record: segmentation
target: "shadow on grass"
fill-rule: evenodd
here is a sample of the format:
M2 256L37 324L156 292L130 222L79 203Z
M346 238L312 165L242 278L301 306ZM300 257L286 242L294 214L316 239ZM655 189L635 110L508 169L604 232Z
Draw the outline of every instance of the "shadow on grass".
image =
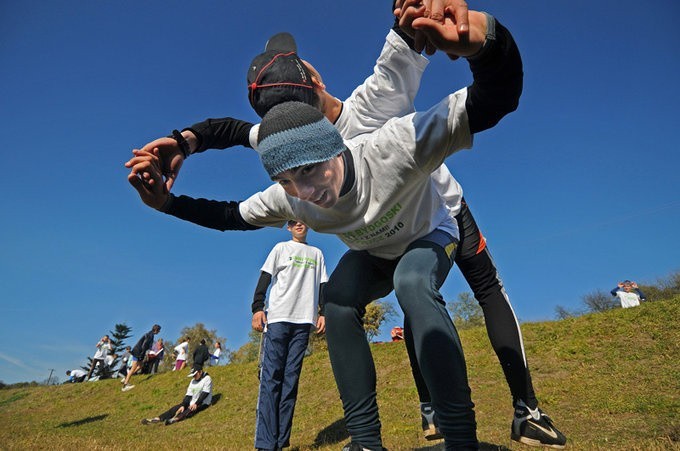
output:
M318 448L326 445L338 443L347 440L349 437L343 417L325 428L318 433L311 448Z
M10 404L23 398L27 396L29 394L26 392L20 392L13 395L9 398L0 402L0 407Z
M104 414L96 416L89 417L74 421L62 423L54 427L57 428L65 428L79 426L90 423L103 420L108 417L108 414Z
M484 442L480 442L480 451L511 451L511 449L506 447L502 445L497 445ZM442 441L435 444L423 447L415 448L414 451L441 451L445 450L444 441Z
M220 400L222 396L221 392L220 393L214 394L212 398L211 405L213 405L217 404Z

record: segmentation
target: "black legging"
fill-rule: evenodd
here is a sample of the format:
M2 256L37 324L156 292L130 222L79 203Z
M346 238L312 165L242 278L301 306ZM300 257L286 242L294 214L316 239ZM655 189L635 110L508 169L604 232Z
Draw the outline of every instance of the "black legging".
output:
M349 251L342 257L325 288L326 335L332 367L343 405L346 426L353 440L369 449L381 449L380 424L376 399L375 367L363 327L362 318L367 304L388 294L393 289L405 315L414 322L410 330L415 349L416 361L421 362L423 377L432 391L432 403L438 414L440 429L444 435L447 449L477 448L476 426L463 353L455 328L446 310L445 304L439 290L451 267L453 255L447 255L445 248L431 241L421 239L411 244L402 257L396 260L380 259L362 251Z
M184 407L184 411L177 417L177 421L180 421L190 417L207 408L209 405L201 403L201 404L197 406L196 410L192 411L189 408L189 404L184 402L172 407L165 412L159 415L159 420L164 421L174 418L176 414L180 407Z

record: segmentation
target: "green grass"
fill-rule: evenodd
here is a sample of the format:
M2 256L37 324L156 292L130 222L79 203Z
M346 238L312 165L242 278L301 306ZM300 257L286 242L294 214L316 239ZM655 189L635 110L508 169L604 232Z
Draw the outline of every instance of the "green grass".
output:
M637 308L588 315L561 321L523 324L523 332L534 383L542 408L550 414L569 439L568 448L575 450L680 450L680 328L680 296L670 300L644 304ZM210 368L217 400L214 406L194 418L172 426L142 426L139 419L156 415L182 398L188 381L183 372L134 377L136 389L123 393L118 381L0 390L0 449L211 449L252 450L258 381L254 363ZM384 444L391 450L409 449L436 450L444 447L423 440L419 425L418 403L403 342L372 345L378 373L378 389ZM342 424L341 404L334 383L327 354L319 351L305 360L291 441L293 450L337 450L348 440ZM532 449L509 440L509 429L512 412L510 394L483 327L461 331L477 413L478 435L484 449Z

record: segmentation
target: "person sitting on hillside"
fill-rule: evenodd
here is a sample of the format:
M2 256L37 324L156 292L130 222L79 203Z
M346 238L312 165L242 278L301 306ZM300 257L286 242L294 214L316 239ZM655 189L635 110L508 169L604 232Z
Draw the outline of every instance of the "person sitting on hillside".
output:
M625 280L619 283L611 292L612 296L619 298L622 308L627 308L639 306L641 301L646 301L646 298L635 282L629 280Z
M65 375L69 376L69 377L65 383L79 383L84 381L87 375L88 374L84 371L80 369L75 369L71 370L67 370Z
M195 366L189 376L192 379L188 387L186 394L181 403L174 406L156 417L142 419L140 423L144 425L155 424L159 424L162 422L166 425L170 425L190 417L210 406L212 401L212 380L209 374L202 369Z

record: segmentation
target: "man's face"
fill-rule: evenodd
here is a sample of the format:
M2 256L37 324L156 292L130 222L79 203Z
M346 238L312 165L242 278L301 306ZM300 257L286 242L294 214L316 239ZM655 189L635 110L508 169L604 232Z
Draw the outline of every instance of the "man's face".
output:
M322 208L331 208L337 203L344 178L344 163L341 156L339 155L325 162L306 165L285 171L272 178L275 182L279 183L288 195L310 202Z
M201 377L203 372L201 371L196 371L193 377L194 380L196 381L200 380Z

